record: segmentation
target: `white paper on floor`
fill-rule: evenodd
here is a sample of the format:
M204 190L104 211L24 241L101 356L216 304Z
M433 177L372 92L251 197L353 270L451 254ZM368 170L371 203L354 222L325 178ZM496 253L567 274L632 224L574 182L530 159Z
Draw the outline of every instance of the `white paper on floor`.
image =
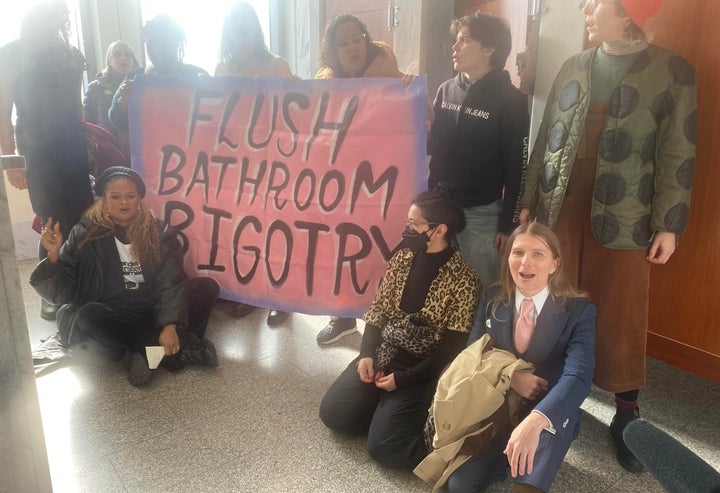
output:
M146 354L148 362L149 369L156 369L164 356L165 351L163 346L146 346Z

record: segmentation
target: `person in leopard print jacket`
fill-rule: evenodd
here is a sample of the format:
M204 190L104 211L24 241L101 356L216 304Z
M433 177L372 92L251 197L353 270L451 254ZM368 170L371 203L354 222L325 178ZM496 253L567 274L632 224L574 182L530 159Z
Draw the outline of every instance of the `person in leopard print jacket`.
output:
M427 454L423 438L423 428L440 373L465 346L479 302L481 284L477 275L458 250L451 246L453 237L465 228L465 218L461 207L449 198L447 190L442 185L433 190L421 193L412 202L403 236L404 246L391 259L374 301L364 317L366 323L359 356L353 360L328 390L320 404L320 418L327 427L337 432L347 434L368 433L367 449L373 459L390 468L413 469Z

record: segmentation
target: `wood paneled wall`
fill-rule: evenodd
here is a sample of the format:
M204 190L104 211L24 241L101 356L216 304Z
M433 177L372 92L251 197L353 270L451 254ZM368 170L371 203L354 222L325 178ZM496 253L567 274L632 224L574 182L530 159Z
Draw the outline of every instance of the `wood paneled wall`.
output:
M667 265L653 267L651 277L650 328L647 351L652 356L716 381L720 381L720 244L720 31L717 24L717 3L704 0L665 0L658 14L646 23L645 30L653 34L655 43L681 54L696 68L698 83L698 126L695 177L688 230L680 239L678 248Z

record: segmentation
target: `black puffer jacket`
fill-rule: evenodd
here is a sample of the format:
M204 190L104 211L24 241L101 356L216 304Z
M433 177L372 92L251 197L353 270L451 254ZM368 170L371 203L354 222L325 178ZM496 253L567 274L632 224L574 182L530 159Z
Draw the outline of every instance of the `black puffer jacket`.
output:
M53 264L47 259L40 262L31 275L30 283L43 298L55 304L72 304L71 309L76 309L90 302L104 302L121 294L126 289L119 256L113 235L89 241L78 248L88 232L89 220L84 219L73 228L61 249L59 262ZM160 263L153 272L143 272L145 283L143 291L151 297L155 310L155 322L157 327L175 323L179 329L188 326L188 278L183 267L183 251L175 231L161 220L156 221L161 234ZM69 334L72 317L61 317L58 328L62 338L66 341Z

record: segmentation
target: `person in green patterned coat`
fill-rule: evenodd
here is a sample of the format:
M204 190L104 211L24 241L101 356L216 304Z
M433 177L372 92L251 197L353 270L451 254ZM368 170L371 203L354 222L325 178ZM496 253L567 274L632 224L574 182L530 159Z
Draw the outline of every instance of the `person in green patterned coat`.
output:
M679 236L687 227L694 170L697 115L695 70L681 56L647 42L642 27L646 19L658 10L661 0L587 0L583 7L590 41L602 45L569 58L560 70L549 96L539 134L526 173L521 201L521 223L534 219L552 227L561 240L566 259L566 272L577 280L579 288L589 292L598 310L594 384L615 394L617 410L610 427L619 463L628 471L639 472L643 466L623 443L622 431L629 422L639 417L638 393L645 384L645 365L649 293L650 264L665 264L675 250Z

